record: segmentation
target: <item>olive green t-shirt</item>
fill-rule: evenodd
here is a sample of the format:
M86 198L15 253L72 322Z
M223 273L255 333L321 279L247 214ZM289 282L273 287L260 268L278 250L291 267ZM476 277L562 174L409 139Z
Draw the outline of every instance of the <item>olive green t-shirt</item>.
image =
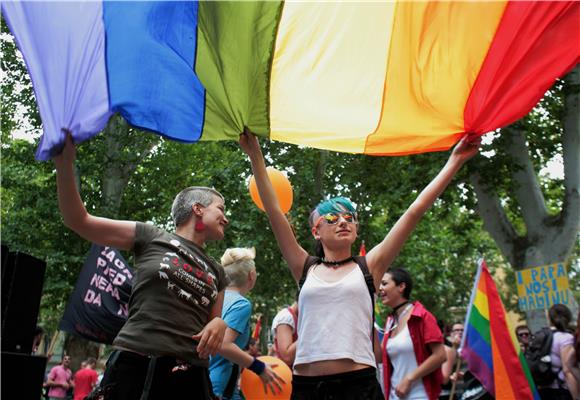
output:
M135 272L132 293L130 298L128 319L114 341L116 347L152 356L171 356L188 362L195 365L207 366L209 361L199 358L196 349L197 342L192 339L192 335L199 333L208 322L210 310L217 298L219 292L227 286L227 280L223 267L216 261L207 255L202 248L178 235L167 232L151 225L137 222L134 247L135 259Z

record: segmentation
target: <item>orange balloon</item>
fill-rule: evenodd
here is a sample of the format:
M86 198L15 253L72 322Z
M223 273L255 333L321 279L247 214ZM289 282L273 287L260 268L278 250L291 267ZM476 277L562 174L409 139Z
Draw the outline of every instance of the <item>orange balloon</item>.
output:
M264 362L272 365L273 371L285 381L285 383L281 385L283 390L273 395L269 388L267 393L264 393L264 388L261 379L254 373L247 369L244 369L241 375L241 390L247 400L289 400L291 395L292 387L291 383L292 379L292 373L289 367L281 360L277 358L269 356L262 356L257 358Z
M293 202L293 192L292 187L287 177L281 172L272 167L267 167L267 174L274 188L276 196L282 211L285 215L290 210ZM249 187L250 195L255 204L263 211L265 211L262 201L259 195L254 176L250 177Z

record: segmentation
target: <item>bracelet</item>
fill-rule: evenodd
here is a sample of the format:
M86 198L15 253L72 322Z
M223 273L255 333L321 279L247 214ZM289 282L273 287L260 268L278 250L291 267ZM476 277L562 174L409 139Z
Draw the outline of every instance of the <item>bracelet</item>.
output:
M267 365L263 362L254 357L254 362L253 360L252 364L247 368L256 374L259 375L263 372L266 366Z

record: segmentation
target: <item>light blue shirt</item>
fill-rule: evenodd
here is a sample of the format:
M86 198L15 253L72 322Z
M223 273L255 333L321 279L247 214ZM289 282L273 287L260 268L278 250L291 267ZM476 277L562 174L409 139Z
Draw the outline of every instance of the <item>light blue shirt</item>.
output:
M234 342L240 349L244 349L249 342L250 334L250 318L252 311L252 306L248 299L242 296L237 292L229 290L225 290L224 301L222 312L222 318L226 323L228 327L234 330L239 334ZM218 354L210 359L210 364L209 368L213 391L216 396L222 397L227 384L232 372L233 363ZM240 399L239 390L235 389L232 399Z

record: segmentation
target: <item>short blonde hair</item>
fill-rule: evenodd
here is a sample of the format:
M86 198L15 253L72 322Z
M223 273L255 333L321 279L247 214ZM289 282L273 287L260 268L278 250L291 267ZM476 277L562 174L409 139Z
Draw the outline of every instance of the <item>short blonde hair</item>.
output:
M221 263L225 270L227 276L230 282L230 286L241 287L247 283L249 272L255 269L255 264L254 260L256 255L255 248L231 248L226 250L221 258Z

